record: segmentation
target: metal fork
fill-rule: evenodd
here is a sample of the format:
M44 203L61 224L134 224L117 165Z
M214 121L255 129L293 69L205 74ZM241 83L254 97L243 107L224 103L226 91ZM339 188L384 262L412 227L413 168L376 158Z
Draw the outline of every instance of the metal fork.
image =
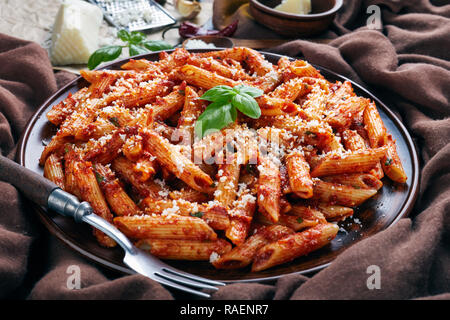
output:
M46 179L42 176L0 155L0 180L11 183L25 195L29 199L39 205L54 211L64 216L72 217L78 222L85 222L105 233L117 242L125 251L124 263L136 272L167 286L199 296L209 298L210 294L199 290L207 290L214 291L218 290L217 286L224 286L225 284L221 282L211 280L181 271L169 266L150 254L134 246L128 238L113 225L104 219L94 213L88 202L81 202L74 196L64 191L52 182Z

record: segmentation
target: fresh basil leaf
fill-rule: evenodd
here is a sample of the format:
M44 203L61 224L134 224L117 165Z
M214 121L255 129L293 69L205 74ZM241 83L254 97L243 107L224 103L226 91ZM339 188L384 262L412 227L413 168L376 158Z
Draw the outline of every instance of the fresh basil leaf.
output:
M254 98L261 96L264 92L263 90L254 87L243 85L237 85L232 89L238 93L243 93L248 95Z
M120 39L125 42L128 42L130 40L130 36L131 36L129 32L127 30L123 29L122 29L118 31L117 36Z
M129 52L130 56L134 56L147 53L150 52L147 49L138 45L130 43L129 48Z
M240 111L244 114L250 117L250 118L257 119L261 116L261 110L258 104L254 98L250 96L245 93L239 93L234 96L231 101L233 105L234 106Z
M120 46L108 46L99 49L94 52L90 57L87 65L90 70L91 70L98 66L100 63L113 60L119 57L122 51L122 47Z
M146 36L142 32L136 31L134 31L130 33L130 35L129 42L133 44L139 44L144 40Z
M98 173L99 172L94 171L95 176L98 183L102 183L102 182L106 181L106 178Z
M203 212L197 211L199 212L191 213L191 216L195 217L202 218L204 214Z
M199 99L216 102L217 101L225 101L223 102L230 100L234 95L235 97L236 93L231 87L225 85L221 85L214 87L205 92Z
M143 46L152 51L158 51L162 50L173 49L173 46L168 43L164 41L153 40L149 40L141 43Z
M200 138L202 138L213 131L219 130L225 127L229 124L235 121L237 117L237 112L233 105L229 103L224 104L220 101L211 103L205 110L198 118L195 124L194 128L196 135Z
M297 218L297 223L301 224L304 220L300 217Z

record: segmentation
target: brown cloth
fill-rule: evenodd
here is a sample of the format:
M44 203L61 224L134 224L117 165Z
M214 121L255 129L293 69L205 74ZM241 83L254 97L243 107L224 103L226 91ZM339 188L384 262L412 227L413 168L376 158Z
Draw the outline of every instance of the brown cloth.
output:
M214 299L406 299L418 298L450 299L450 118L450 5L444 5L445 1L409 0L376 1L346 0L331 29L321 37L333 39L328 45L299 40L288 43L270 51L293 56L302 56L311 62L333 70L382 93L382 98L397 112L415 139L421 156L420 197L412 214L390 228L352 246L343 253L327 268L310 277L299 275L284 276L272 284L234 284L226 286L213 295ZM0 182L0 298L58 299L167 299L183 297L142 276L118 276L86 260L64 246L44 229L25 201L15 189L6 183ZM27 120L41 102L71 77L60 73L54 76L45 51L35 44L0 35L0 147L3 154L13 156L14 148ZM261 26L256 26L247 13L246 1L217 1L213 11L216 27L239 16L240 25L236 36L244 38L257 37L269 38L277 36ZM381 7L383 30L368 30L365 24L368 17L366 10L370 4ZM81 273L81 288L76 290L67 289L68 266L79 266ZM369 290L367 268L371 265L380 266L380 289Z

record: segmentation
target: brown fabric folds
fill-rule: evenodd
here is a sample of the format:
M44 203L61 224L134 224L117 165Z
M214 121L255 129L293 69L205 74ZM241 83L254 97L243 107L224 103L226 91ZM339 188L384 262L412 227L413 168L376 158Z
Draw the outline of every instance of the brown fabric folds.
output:
M444 1L410 0L347 0L329 31L320 36L331 40L327 45L301 40L295 40L270 50L285 55L303 57L307 60L342 74L376 91L401 118L415 139L421 158L420 197L410 218L402 219L394 226L354 245L338 257L328 268L310 276L294 275L286 276L271 284L232 284L220 289L212 298L222 299L450 299L450 72L450 6ZM0 298L61 299L171 299L175 295L158 284L141 276L119 276L91 263L72 251L48 234L18 192L8 184L0 182ZM41 102L72 76L62 73L54 75L45 51L36 44L0 35L0 148L3 154L13 156L15 146L27 120ZM248 0L215 1L213 22L218 29L237 18L241 21L236 36L242 38L277 38L276 34L253 21L248 12ZM381 7L383 30L370 30L366 27L367 9L371 4ZM67 289L68 266L79 266L81 274L81 288L77 290ZM381 288L370 290L367 286L368 275L367 268L371 265L379 266L381 274Z

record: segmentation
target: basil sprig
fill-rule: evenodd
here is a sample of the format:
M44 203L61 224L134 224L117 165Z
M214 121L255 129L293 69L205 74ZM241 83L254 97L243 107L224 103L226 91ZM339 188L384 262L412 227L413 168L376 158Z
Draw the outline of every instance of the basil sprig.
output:
M220 85L208 90L199 98L211 102L202 114L198 118L195 124L195 132L198 137L202 138L209 133L216 130L220 130L236 120L238 110L249 117L257 120L261 115L261 110L258 104L254 98L261 96L264 92L260 89L244 85L238 85L233 88L225 85Z
M136 31L129 32L123 29L118 31L117 37L128 44L122 46L118 45L114 45L103 47L95 51L89 58L87 66L91 70L98 66L100 63L114 60L120 56L123 48L128 47L130 56L133 56L147 53L151 51L155 51L173 49L173 46L163 41L153 40L146 40L145 35L146 34Z

